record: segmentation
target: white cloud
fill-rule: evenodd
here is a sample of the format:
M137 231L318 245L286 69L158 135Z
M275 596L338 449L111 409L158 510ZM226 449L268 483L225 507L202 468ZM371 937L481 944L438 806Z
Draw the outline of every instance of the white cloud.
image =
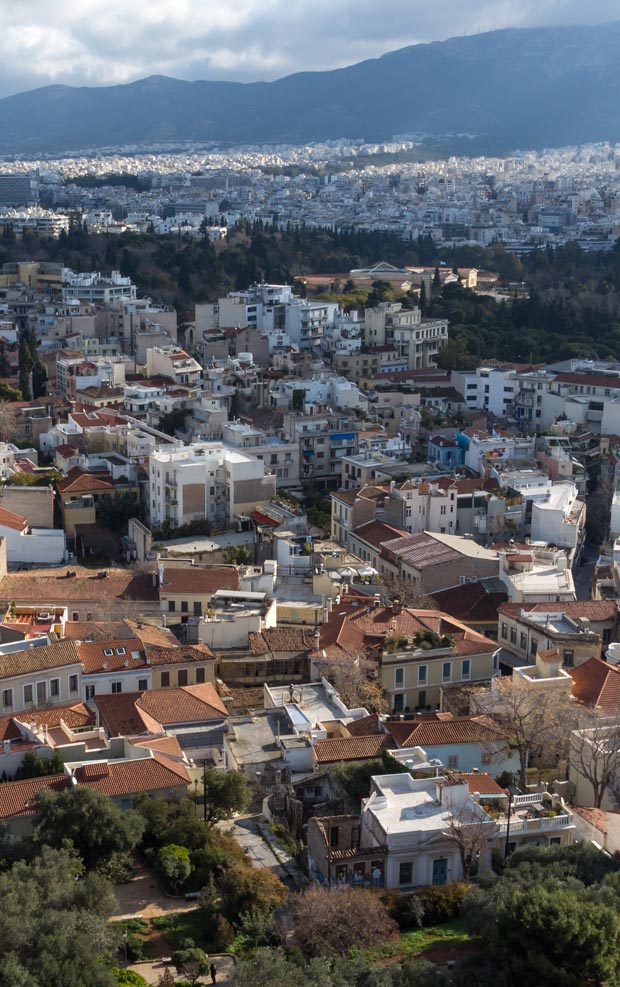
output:
M576 0L480 0L468 5L451 0L436 5L422 0L292 0L187 0L29 0L24 4L0 5L0 95L51 83L86 85L126 82L152 74L164 74L186 79L269 80L297 71L344 66L406 45L508 26L605 22L619 16L615 0L596 0L586 8Z

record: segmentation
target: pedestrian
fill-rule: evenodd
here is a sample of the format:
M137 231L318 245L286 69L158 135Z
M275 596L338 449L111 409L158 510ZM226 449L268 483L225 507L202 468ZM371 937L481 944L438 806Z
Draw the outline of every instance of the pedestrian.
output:
M210 965L210 973L213 986L214 985L216 984L217 969L213 961Z

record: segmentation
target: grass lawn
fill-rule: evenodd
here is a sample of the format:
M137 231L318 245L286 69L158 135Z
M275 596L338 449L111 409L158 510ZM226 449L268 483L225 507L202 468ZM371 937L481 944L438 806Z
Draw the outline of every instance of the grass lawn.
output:
M199 909L189 911L169 914L153 918L151 923L165 938L173 951L182 948L184 939L192 938L196 946L208 952L212 949L213 944L205 940L202 911Z
M442 946L459 949L469 947L473 940L466 927L466 923L464 917L459 917L451 921L440 925L431 926L401 933L398 937L371 950L366 954L370 961L388 959L392 957L411 956L419 954L438 946Z

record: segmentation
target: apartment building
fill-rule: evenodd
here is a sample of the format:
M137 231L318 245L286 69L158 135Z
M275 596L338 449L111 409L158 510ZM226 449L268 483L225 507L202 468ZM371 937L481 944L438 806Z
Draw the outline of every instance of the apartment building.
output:
M298 441L300 452L300 479L305 480L339 481L342 474L342 457L355 454L358 450L359 434L356 419L348 416L335 414L306 415L293 412L284 412L283 432L286 439Z
M300 456L299 443L293 440L287 441L275 434L270 434L239 421L224 423L222 429L222 440L225 445L244 450L247 454L263 462L270 472L275 473L278 487L294 487L299 485L300 473Z
M187 446L179 444L156 447L149 456L149 510L151 525L158 528L166 521L175 526L181 526L193 520L208 520L217 525L227 526L236 514L248 514L258 506L265 505L276 495L276 475L267 468L264 462L240 450L215 442L201 442Z

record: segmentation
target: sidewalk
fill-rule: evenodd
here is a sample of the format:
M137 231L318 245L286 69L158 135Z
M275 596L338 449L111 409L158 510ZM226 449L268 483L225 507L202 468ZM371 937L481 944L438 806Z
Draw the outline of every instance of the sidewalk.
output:
M158 959L151 961L145 961L129 965L129 969L138 973L146 979L149 984L157 984L159 978L165 970L168 965L176 979L182 979L182 975L177 975L175 967L171 963L167 964ZM215 963L217 971L216 987L220 985L227 987L231 982L231 977L235 963L230 954L209 954L209 962ZM198 984L211 985L211 979L209 974L199 979Z

